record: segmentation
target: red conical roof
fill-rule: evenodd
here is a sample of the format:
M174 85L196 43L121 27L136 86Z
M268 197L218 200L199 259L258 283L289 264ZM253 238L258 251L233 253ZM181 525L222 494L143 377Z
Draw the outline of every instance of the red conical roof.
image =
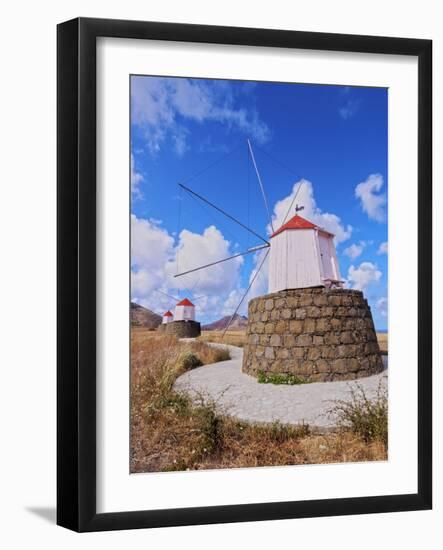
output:
M171 311L167 310L169 311L167 311L162 315L165 317L173 317L173 313L172 315Z
M188 299L186 298L177 303L177 306L190 306L195 307L194 304Z
M307 220L297 214L283 225L271 235L271 238L286 230L305 229L318 229L325 233L333 236L333 234L327 231Z

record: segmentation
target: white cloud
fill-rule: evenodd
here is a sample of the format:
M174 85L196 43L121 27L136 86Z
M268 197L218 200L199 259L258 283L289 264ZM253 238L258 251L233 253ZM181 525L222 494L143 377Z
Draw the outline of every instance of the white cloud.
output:
M251 137L259 143L265 143L269 138L270 132L268 127L260 118L256 110L252 107L239 107L236 103L236 97L233 87L222 81L209 82L182 78L133 77L131 84L131 97L132 121L137 125L145 130L145 136L150 153L155 153L159 151L166 140L170 138L177 154L182 155L188 148L187 141L187 131L183 124L182 119L190 120L200 123L207 121L217 122L225 125L228 130L234 129ZM240 90L237 95L242 95Z
M356 243L351 244L350 246L343 250L343 254L347 256L352 259L359 257L362 253L368 242L364 241L360 241L358 244Z
M349 98L341 108L339 108L339 113L341 117L345 120L349 119L350 118L356 114L358 110L360 105L360 101L355 99L354 99Z
M317 205L315 200L313 186L310 181L303 179L298 182L294 183L291 194L276 203L274 207L273 221L274 229L277 230L282 224L284 220L288 221L291 217L295 215L295 208L296 204L304 206L304 210L301 213L302 216L321 227L329 231L335 235L335 241L337 244L350 238L352 231L352 226L349 225L345 226L337 215L322 211ZM297 197L293 204L291 211L287 214L290 206L296 193Z
M383 273L378 269L376 265L371 262L363 262L357 267L351 265L348 271L347 282L349 286L354 289L363 291L370 285L379 281Z
M144 179L142 174L136 171L135 166L134 157L132 153L131 155L131 192L135 198L141 197L140 185L144 180Z
M381 174L371 174L365 181L358 184L355 189L355 196L360 200L363 211L367 213L368 217L373 220L380 222L386 221L386 208L387 198L385 193L381 191L383 184L383 178Z
M269 254L267 249L262 249L254 255L254 266L249 276L249 284L253 283L248 294L248 299L263 295L268 292L269 268ZM257 276L255 276L259 268L260 270Z
M380 297L376 302L375 306L378 313L383 317L387 317L388 311L388 302L386 297Z
M174 278L178 268L182 272L232 255L231 244L215 226L207 227L201 235L184 229L180 234L177 243L159 221L138 218L132 214L131 221L131 299L158 313L175 306L175 300L167 297L161 291L173 296L204 296L196 301L197 310L199 318L215 319L227 314L227 303L234 304L235 292L240 292L240 268L244 260L240 257L182 277Z
M388 254L388 242L382 242L379 247L377 254L381 255L384 254Z
M241 288L237 288L232 290L229 294L224 302L222 312L223 316L232 316L239 305L245 293L246 289ZM247 315L247 309L248 303L251 298L250 293L243 299L243 300L237 312L238 315Z
M131 217L131 265L132 269L131 278L131 287L132 295L141 299L158 288L162 288L165 282L165 265L174 257L174 240L165 229L160 226L158 222L150 220L137 218L134 214Z
M166 265L166 271L171 278L177 271L181 273L228 257L233 254L230 241L226 240L218 228L212 225L206 228L201 235L183 229L179 236L179 243L175 250L175 258ZM198 294L220 294L228 292L237 284L240 267L244 261L242 257L236 258L174 279L174 284L177 288L185 290L195 288Z
M240 304L237 314L247 316L249 300L268 293L268 279L269 255L266 255L267 249L263 249L254 254L254 266L249 275L247 288L238 287L232 290L224 303L223 310L223 315L232 315ZM245 294L249 285L251 285L246 295ZM258 269L260 269L257 275L256 274Z

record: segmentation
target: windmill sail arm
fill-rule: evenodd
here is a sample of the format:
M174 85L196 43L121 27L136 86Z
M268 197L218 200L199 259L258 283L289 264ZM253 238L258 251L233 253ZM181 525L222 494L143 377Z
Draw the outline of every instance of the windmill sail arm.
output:
M302 186L304 182L303 179L300 183L287 211L284 219L280 227L282 227L285 223L297 197ZM296 213L300 210L304 210L304 206L300 207L296 209Z
M268 245L269 245L268 241L260 235L228 213L205 198L201 195L192 190L184 185L180 183L178 185L183 189L194 196L198 198L230 219L242 227L255 236Z
M265 248L269 248L269 244L264 244L266 245L261 245L252 247L245 251L217 261L194 268L178 274L174 275L174 278L178 277L198 271L224 262L242 256L253 253L257 251Z
M272 219L269 208L267 199L262 181L256 162L255 158L249 138L247 141L250 154L254 167L257 177L263 198L269 221L273 233L274 233L274 229Z
M154 289L154 291L162 294L173 300L178 301L179 301L179 298L176 297L166 293L158 289Z

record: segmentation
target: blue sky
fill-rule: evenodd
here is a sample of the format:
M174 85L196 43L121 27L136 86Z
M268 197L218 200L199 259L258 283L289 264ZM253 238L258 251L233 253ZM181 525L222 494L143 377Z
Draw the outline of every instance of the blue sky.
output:
M260 243L258 239L179 189L178 182L183 183L241 220L265 238L269 235L268 218L245 139L250 139L265 188L274 224L278 226L299 186L297 202L305 207L302 215L336 234L336 243L341 275L348 287L362 289L371 306L377 329L387 329L387 89L339 86L131 76L132 293L132 299L158 312L174 306L174 301L160 293L196 298L198 319L205 322L233 313L261 260L262 253L252 254L179 279L172 277L177 272L211 262ZM239 311L245 314L248 298L267 292L267 268L266 263Z

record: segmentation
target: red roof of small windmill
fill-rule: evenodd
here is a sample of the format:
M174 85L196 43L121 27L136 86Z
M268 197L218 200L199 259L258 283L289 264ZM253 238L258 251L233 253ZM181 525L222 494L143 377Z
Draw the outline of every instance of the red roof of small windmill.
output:
M173 317L173 313L172 315L171 311L167 310L169 311L167 311L162 315L165 317Z
M287 222L283 225L271 235L271 238L286 230L305 229L317 229L323 232L333 236L333 234L327 231L307 220L303 218L297 214Z
M195 307L189 299L186 298L184 299L178 303L177 302L177 306L190 306Z

